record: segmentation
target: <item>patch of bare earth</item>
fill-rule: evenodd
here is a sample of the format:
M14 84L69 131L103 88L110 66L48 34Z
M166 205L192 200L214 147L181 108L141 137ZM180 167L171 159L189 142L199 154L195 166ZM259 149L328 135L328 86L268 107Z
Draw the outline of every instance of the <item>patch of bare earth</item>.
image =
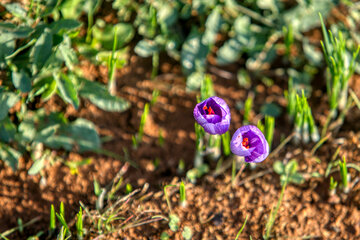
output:
M181 219L180 231L174 233L170 231L166 221L161 221L119 231L109 235L104 235L105 239L159 239L161 233L165 231L174 239L182 239L181 230L186 226L190 227L194 233L193 239L234 239L246 216L250 216L241 238L246 239L251 235L255 239L260 239L262 235L271 210L279 196L281 188L278 175L272 172L272 165L275 160L287 161L293 158L298 160L300 171L307 174L307 181L301 185L289 185L286 190L283 201L274 226L273 236L278 239L309 237L313 239L355 239L360 237L360 211L359 184L355 185L348 196L340 193L335 201L328 195L329 179L309 177L314 172L324 173L328 163L339 146L339 156L346 156L348 162L360 164L360 145L359 140L358 121L350 116L359 116L360 110L353 107L340 132L335 134L311 156L310 152L313 144L305 146L296 146L290 143L276 155L260 164L254 169L247 168L241 176L238 186L231 187L230 178L230 170L218 177L206 176L195 185L186 184L187 208L178 206L179 195L177 189L172 189L170 197L173 210ZM151 195L145 201L135 198L130 207L136 209L151 210L168 217L169 210L162 192L162 187L171 182L176 183L186 175L177 171L179 160L184 159L187 170L191 168L195 149L194 121L192 115L193 107L196 103L196 94L185 91L185 80L180 74L179 66L170 62L161 63L160 76L153 80L149 79L151 68L151 60L131 56L129 64L118 72L117 87L118 95L130 101L132 106L128 111L121 113L108 113L97 108L89 102L83 100L78 113L71 107L66 108L66 116L70 118L82 117L94 121L101 136L112 136L111 140L103 144L104 148L117 154L124 155L124 148L129 152L129 158L138 164L138 168L130 167L124 176L125 183L130 183L136 188L149 182ZM69 168L58 162L44 170L45 184L40 184L41 176L28 176L27 172L33 162L27 158L20 161L19 171L13 172L4 162L0 161L0 232L4 231L17 225L17 218L21 217L24 222L38 216L42 219L37 224L32 226L22 234L16 233L9 237L13 239L22 239L48 227L50 205L54 204L57 210L61 200L65 203L66 219L73 219L79 208L79 200L94 208L96 199L93 188L94 178L103 186L108 185L124 164L118 159L89 153L82 155L57 151L64 160L75 161L90 157L93 163L80 167L78 175L72 175ZM246 100L249 91L238 86L237 81L224 79L213 75L214 84L217 95L225 99L230 107L232 116L231 133L241 126L243 112L235 109L236 102ZM261 116L255 114L264 102L275 102L284 107L282 87L276 84L270 87L254 81L255 101L251 121L255 123ZM154 88L160 91L157 103L151 107L149 118L146 124L144 139L137 150L133 150L131 138L138 130L141 116L145 102L150 102ZM95 67L84 60L81 65L85 77L107 83L107 73L105 67ZM274 144L275 148L280 142L281 136L287 136L291 131L291 125L283 114L277 121ZM315 118L319 121L324 118L324 105L327 100L323 97L319 97L321 103L313 102ZM47 110L58 110L64 108L60 100L55 98L44 105ZM359 173L350 168L352 179L359 179ZM160 131L165 141L163 147L158 142ZM340 182L339 173L333 173L334 179ZM216 163L209 162L213 170ZM123 187L118 193L125 194ZM153 164L157 157L159 165ZM89 238L96 237L92 232Z

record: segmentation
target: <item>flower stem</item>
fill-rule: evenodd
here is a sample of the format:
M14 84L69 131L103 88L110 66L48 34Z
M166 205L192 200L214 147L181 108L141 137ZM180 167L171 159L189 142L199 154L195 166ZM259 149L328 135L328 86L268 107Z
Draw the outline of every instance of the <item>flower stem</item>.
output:
M238 182L238 180L241 174L244 170L246 166L245 162L243 157L239 157L239 158L234 158L233 162L232 171L232 186L236 186ZM240 162L241 166L239 170L235 176L236 168L236 160L238 160L240 158Z

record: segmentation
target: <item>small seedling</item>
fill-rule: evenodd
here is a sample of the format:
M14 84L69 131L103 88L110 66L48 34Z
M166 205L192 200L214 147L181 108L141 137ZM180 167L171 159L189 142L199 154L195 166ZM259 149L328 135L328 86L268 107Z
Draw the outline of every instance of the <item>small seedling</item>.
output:
M182 174L185 170L185 163L183 159L181 159L179 160L178 169L177 170L179 174Z
M285 50L285 54L290 60L291 52L291 47L294 41L294 37L292 25L287 26L289 27L283 26L283 30L284 38Z
M349 176L351 175L348 175L347 165L345 157L343 157L343 161L339 160L339 165L341 178L342 182L342 186L344 193L349 193L350 188L349 187Z
M94 185L94 190L95 196L98 196L96 197L100 196L100 195L102 191L101 192L101 187L97 180L95 178L93 183Z
M265 134L264 134L267 141L269 145L269 149L271 149L273 138L275 125L275 121L274 117L270 116L265 116Z
M158 142L159 146L163 147L165 142L165 140L163 136L162 130L160 128L159 133Z
M79 212L77 214L76 226L77 232L77 238L80 240L84 239L83 238L83 222L82 213L82 209L80 206Z
M230 143L231 137L229 131L225 132L227 133L221 135L222 144L223 148L223 153L225 156L229 156L231 152L230 147Z
M261 121L260 119L257 123L257 128L258 126L259 130L265 134L265 126Z
M266 115L265 118L265 125L259 120L257 124L257 126L264 135L269 145L269 149L271 149L273 138L274 131L275 125L275 118L271 116Z
M125 193L128 194L132 192L133 190L132 185L129 183L127 183L126 186Z
M235 240L237 240L242 232L247 222L248 216L249 215L247 215L243 224L236 236Z
M251 110L252 109L253 99L252 95L250 95L246 100L244 106L244 117L243 124L245 125L249 123L249 119Z
M51 204L50 217L50 223L49 225L50 233L53 233L55 231L56 227L55 209L53 204Z
M18 229L20 233L23 233L24 227L23 222L21 218L18 218L17 221L18 225Z
M179 187L180 197L180 204L182 207L186 207L187 204L186 199L185 185L183 181L182 180Z
M290 119L294 121L294 133L295 131L294 141L299 142L301 139L304 143L308 143L311 137L312 142L317 142L320 138L312 113L311 109L306 98L303 90L301 97L300 97L292 87L292 81L290 78L289 83L289 92L285 92L285 96L288 102L288 112L290 116Z
M70 168L70 172L73 176L74 175L78 174L79 171L78 170L79 167L91 164L91 160L92 161L90 158L86 158L88 159L85 159L81 161L66 161L65 164L67 166Z
M179 228L180 219L179 218L176 214L170 214L169 219L169 224L168 224L171 231L176 232Z
M152 98L150 102L150 106L154 106L157 101L158 96L160 96L160 91L156 89L154 89L152 93Z
M192 238L193 233L190 227L186 226L185 226L183 230L182 235L185 240L191 240Z
M336 191L336 188L338 184L338 182L334 180L332 176L330 178L330 182L329 189L330 195L335 195Z
M65 219L65 211L63 202L60 203L59 214L62 215Z
M189 170L186 174L187 179L192 183L195 184L198 178L200 178L205 174L209 172L209 166L207 164L203 164L195 168Z
M170 237L166 232L162 232L162 234L160 236L160 240L169 240L170 238Z
M56 215L60 223L65 230L65 236L66 234L71 235L70 229L69 228L66 222L65 218L65 214L64 205L62 201L60 205L59 213L56 213Z
M137 142L141 142L142 140L142 139L144 132L144 128L147 118L147 117L149 113L149 105L147 102L144 107L143 114L142 113L140 124L138 133L137 138Z

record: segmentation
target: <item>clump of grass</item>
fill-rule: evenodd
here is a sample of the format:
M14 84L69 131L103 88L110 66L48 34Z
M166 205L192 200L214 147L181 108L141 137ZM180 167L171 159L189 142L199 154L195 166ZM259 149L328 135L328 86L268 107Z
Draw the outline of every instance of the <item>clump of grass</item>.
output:
M144 107L144 109L141 118L139 128L139 130L135 137L134 135L132 138L133 144L133 148L136 150L139 144L142 140L144 133L144 128L149 112L149 103L146 103Z
M331 111L330 116L333 119L336 115L336 110L338 109L342 110L346 107L347 103L348 87L349 80L354 73L355 69L355 62L360 50L360 46L356 47L352 55L351 60L347 59L346 41L341 32L339 32L336 38L331 31L326 29L323 19L321 14L319 13L324 41L320 41L327 65L329 75L326 80L327 88L327 93L329 97L329 103Z
M287 100L287 111L289 115L291 120L294 121L294 130L295 134L294 139L295 142L300 142L301 140L305 143L309 143L310 139L314 142L319 141L320 137L317 126L315 124L311 109L309 105L306 97L304 91L302 91L301 96L297 93L293 86L293 81L290 77L289 82L289 87L288 91L285 91L285 97Z

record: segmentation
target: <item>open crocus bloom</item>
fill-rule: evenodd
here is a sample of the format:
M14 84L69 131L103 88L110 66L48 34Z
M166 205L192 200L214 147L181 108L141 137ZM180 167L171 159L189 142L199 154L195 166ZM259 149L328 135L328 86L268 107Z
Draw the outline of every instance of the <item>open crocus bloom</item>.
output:
M234 134L231 141L230 146L232 152L237 155L245 157L245 161L249 163L252 162L256 163L261 162L266 159L269 153L269 147L268 143L263 134L256 126L251 125L247 125L239 128Z
M229 128L231 116L229 107L224 100L218 97L213 96L197 104L194 109L193 114L196 121L203 127L205 131L213 135L220 134L224 134Z

